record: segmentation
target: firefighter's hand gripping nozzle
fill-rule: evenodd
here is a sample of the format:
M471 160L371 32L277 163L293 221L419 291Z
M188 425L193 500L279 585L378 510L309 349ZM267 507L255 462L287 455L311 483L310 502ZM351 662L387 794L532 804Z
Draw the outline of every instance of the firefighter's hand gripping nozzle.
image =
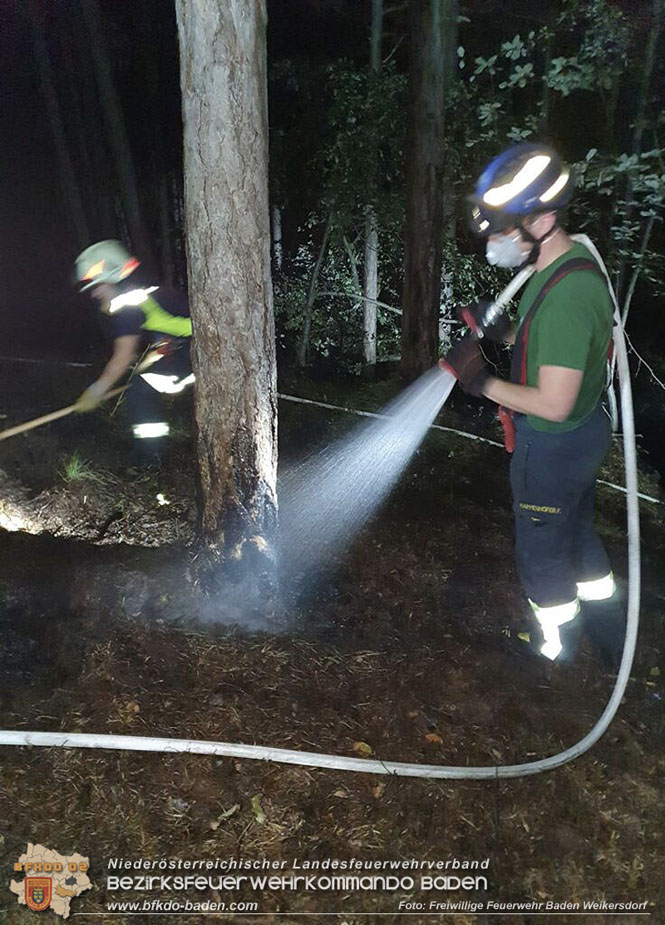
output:
M494 342L504 343L510 333L512 326L500 303L482 300L458 310L458 318L480 339L486 338Z
M490 373L478 343L484 338L497 342L503 342L510 333L511 324L500 303L484 301L480 301L458 310L458 318L468 326L469 332L453 346L446 356L439 363L441 368L453 374L459 381L464 391L476 396L480 396Z
M477 335L470 332L455 344L444 358L439 361L439 366L445 371L454 375L459 381L464 391L477 397L481 395L484 387L491 374L480 348Z

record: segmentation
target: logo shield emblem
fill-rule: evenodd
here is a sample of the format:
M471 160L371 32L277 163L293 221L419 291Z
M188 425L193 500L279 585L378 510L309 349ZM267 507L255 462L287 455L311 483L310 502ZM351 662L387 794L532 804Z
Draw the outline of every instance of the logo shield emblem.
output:
M25 899L27 907L34 911L42 911L46 909L50 906L52 895L52 878L48 877L27 877L25 880Z

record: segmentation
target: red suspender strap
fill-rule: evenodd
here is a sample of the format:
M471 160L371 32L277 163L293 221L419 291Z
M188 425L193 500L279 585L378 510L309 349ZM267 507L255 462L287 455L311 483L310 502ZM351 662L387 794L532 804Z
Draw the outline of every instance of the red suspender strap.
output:
M516 338L511 366L510 381L523 385L527 385L527 356L529 335L532 321L538 309L548 294L557 283L571 273L580 270L591 271L603 276L595 261L583 258L572 258L562 264L537 294L521 324ZM502 406L499 406L498 415L504 431L504 442L508 453L513 453L515 442L515 427L512 419L513 413Z

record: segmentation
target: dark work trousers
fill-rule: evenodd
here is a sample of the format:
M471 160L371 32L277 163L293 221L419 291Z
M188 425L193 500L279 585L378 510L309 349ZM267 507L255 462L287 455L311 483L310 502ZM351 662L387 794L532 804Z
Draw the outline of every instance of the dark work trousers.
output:
M600 403L585 423L572 431L559 433L541 432L531 427L525 415L516 415L516 443L510 469L510 475L515 519L516 561L518 576L529 599L542 608L574 601L577 597L577 582L594 580L607 575L611 570L606 551L593 525L595 484L598 471L608 451L611 438L611 424Z
M168 424L167 405L168 395L161 393L146 382L139 374L133 376L126 394L126 409L133 428L142 424ZM185 341L172 352L153 364L146 372L160 375L173 376L182 379L191 373L189 341ZM159 462L163 454L166 436L135 438L133 456L136 464Z

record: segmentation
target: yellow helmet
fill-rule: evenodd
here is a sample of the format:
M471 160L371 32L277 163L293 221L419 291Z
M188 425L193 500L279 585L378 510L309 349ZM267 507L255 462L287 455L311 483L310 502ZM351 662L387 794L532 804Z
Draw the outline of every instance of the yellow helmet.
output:
M75 260L75 271L76 279L83 291L101 283L119 283L131 274L139 265L139 261L131 255L120 242L112 240L105 240L92 245L84 250Z

